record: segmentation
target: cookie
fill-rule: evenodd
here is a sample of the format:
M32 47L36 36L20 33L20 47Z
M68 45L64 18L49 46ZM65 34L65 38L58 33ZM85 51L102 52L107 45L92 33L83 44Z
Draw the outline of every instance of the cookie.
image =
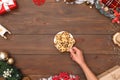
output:
M114 44L118 44L116 45L120 46L120 32L118 32L113 36L113 40Z
M73 38L72 34L69 34L71 33L64 31L60 31L62 32L59 32L55 35L54 40L55 47L61 52L69 52L69 49L72 48L75 43L75 39Z

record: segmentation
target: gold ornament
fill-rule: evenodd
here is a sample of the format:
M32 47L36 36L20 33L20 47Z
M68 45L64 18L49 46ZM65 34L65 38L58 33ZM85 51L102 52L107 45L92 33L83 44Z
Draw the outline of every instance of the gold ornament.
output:
M8 60L8 54L5 52L0 52L0 60Z
M7 62L9 65L10 63L10 65L14 63L14 59L13 58L9 58Z

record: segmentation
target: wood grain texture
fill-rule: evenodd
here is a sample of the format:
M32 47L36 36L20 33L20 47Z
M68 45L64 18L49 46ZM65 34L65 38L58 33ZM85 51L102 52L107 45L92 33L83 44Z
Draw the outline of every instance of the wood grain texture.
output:
M74 62L73 62L69 56L69 53L61 54L54 46L53 40L56 33L64 30L69 32L72 33L76 41L75 47L76 46L84 51L85 59L88 65L93 72L97 75L98 75L108 69L116 65L120 65L119 60L120 62L120 48L117 46L113 44L112 39L113 34L114 34L118 31L120 31L120 25L112 24L110 19L105 17L98 12L95 8L91 9L87 6L85 4L79 5L67 5L62 2L64 1L62 1L58 3L54 1L56 0L46 0L46 3L42 6L37 6L31 1L33 0L17 0L18 8L4 15L0 16L0 24L4 25L5 27L11 31L13 35L9 36L9 40L4 40L4 39L0 37L0 50L2 51L6 51L10 53L12 57L14 57L16 61L16 66L21 69L24 74L30 76L32 80L38 80L43 77L49 77L50 75L54 75L60 72L67 72L80 75L81 79L82 80L86 80L84 74L79 66Z
M73 33L74 34L111 34L115 33L115 32L120 30L120 28L116 28L111 22L111 20L101 15L100 14L96 9L89 9L89 7L85 5L68 5L61 3L47 3L43 6L38 7L28 0L23 0L25 1L21 1L18 3L19 7L19 8L14 11L11 12L11 13L1 16L0 17L0 22L10 30L11 30L13 34L54 34L62 30L65 30ZM83 10L84 8L84 12Z
M40 76L40 75L44 75L42 76L41 77L43 77L43 76L48 77L50 75L54 75L59 73L57 72L68 72L73 74L77 74L81 76L82 78L83 74L83 73L79 66L70 59L69 54L63 54L51 55L53 54L49 55L36 55L32 54L34 55L14 55L15 58L17 62L16 63L16 67L17 65L20 69L21 67L22 72L25 74L31 75L31 78L33 74L36 75L38 75L40 79ZM118 60L118 56L116 55L91 55L87 54L89 55L85 55L86 63L87 61L88 65L95 74L96 72L96 76L97 75L112 67L113 65L114 67L117 63L116 61Z
M3 50L1 49L6 50L25 50L30 51L28 50L36 51L34 50L41 51L45 51L44 53L37 53L40 54L46 54L46 50L47 51L52 51L52 54L54 54L58 53L57 49L54 47L53 38L54 40L54 35L13 35L9 40L5 40L1 38L0 41L1 42L0 45L1 45L0 49ZM80 48L84 50L82 51L85 51L85 53L100 54L113 54L115 52L114 48L115 50L115 46L112 41L112 36L110 35L74 35L74 37L76 41L75 47L76 46ZM28 54L32 54L31 52ZM25 54L27 53L22 53Z

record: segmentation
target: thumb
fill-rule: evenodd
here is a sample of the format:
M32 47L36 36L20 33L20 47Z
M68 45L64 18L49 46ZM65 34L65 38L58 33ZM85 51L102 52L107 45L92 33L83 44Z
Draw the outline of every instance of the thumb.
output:
M80 52L80 51L77 47L73 47L73 50L76 52Z

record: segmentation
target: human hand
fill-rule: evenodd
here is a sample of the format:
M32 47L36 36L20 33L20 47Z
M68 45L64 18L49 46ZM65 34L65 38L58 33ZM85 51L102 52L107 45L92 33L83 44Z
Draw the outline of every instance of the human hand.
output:
M76 47L74 47L70 49L70 55L73 60L80 65L85 64L84 58L81 50L80 50Z

